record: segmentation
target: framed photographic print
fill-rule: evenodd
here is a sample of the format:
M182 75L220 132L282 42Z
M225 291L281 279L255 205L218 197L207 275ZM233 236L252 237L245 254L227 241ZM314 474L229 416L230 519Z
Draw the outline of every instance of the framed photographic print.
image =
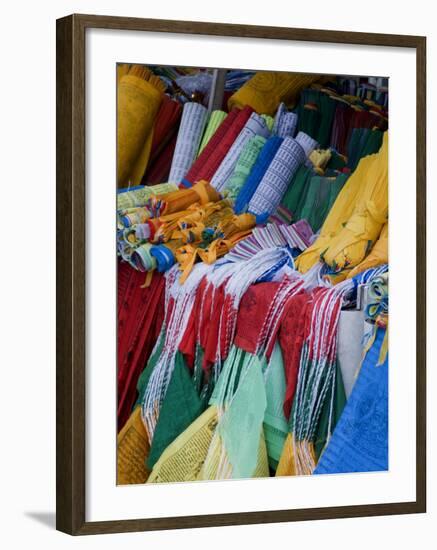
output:
M73 15L57 20L57 529L73 535L425 512L426 508L426 262L426 41L423 37L82 15Z

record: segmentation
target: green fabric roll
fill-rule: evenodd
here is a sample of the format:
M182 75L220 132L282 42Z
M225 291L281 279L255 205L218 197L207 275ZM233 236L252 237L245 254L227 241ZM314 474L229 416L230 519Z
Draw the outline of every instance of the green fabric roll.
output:
M304 199L306 192L308 183L313 174L312 170L304 165L302 165L298 170L287 190L280 205L290 211L293 221L300 219L298 216L300 204Z
M235 200L249 175L255 163L262 148L266 142L265 138L261 136L251 137L244 147L239 157L233 173L229 180L225 190L228 199Z
M167 446L173 441L205 410L205 403L200 399L182 354L178 352L175 359L175 365L164 400L162 404L154 434L147 462L147 467L151 470Z
M274 122L274 118L268 115L264 114L261 115L261 116L264 120L266 124L269 131L271 132L273 128Z
M375 130L359 128L354 128L352 131L348 146L348 161L347 166L353 171L355 170L360 159L371 154L374 154L378 152L382 144L383 138L383 132L379 130Z
M205 130L197 153L198 157L202 151L209 141L217 129L226 117L228 115L224 111L218 110L214 110L216 111L212 111Z
M315 233L319 231L339 193L348 178L347 174L340 174L335 178L330 178L319 176L313 176L307 185L307 190L304 202L295 219L306 219Z

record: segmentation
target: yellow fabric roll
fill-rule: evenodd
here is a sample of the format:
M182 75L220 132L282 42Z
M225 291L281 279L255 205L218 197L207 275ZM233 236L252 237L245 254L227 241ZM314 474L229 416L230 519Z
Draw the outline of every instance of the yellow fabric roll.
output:
M316 241L299 256L296 260L297 269L304 274L319 261L321 256L328 248L332 243L335 236L339 234L354 212L355 208L368 185L381 180L381 170L385 171L385 190L387 193L387 160L388 142L387 131L384 136L383 144L379 152L375 154L367 156L361 159L355 171L350 177L340 192L325 221L321 229L320 234Z
M335 271L340 271L345 268L357 266L369 253L380 234L382 227L387 220L388 214L388 140L386 132L384 141L375 161L373 172L365 175L363 188L358 198L354 211L341 231L330 241L328 249L322 253L323 261Z
M132 413L125 425L118 435L117 440L117 485L134 484L140 484L145 483L149 476L149 472L145 465L146 460L150 450L148 437L141 417L141 407L138 406Z
M228 103L229 110L236 107L240 109L249 104L258 114L274 115L280 103L283 102L289 104L296 101L301 90L320 79L320 75L308 75L296 73L291 73L271 72L267 71L257 73L229 98Z
M118 127L117 138L117 179L119 187L139 184L138 180L142 167L147 165L148 156L147 151L148 146L147 141L149 134L151 134L155 119L163 96L164 86L160 79L143 67L134 66L130 69L128 74L121 77L118 86L117 123ZM141 155L141 166L136 165ZM134 168L136 181L132 180Z
M370 268L375 267L379 265L388 263L388 222L383 227L380 234L379 238L376 242L369 255L360 263L348 274L348 278L354 277L356 275Z

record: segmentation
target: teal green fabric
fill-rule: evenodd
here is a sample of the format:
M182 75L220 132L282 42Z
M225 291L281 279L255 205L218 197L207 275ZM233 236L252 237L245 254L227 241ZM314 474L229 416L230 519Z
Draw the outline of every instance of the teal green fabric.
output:
M307 185L307 189L304 203L295 217L294 220L303 219L307 220L314 233L318 232L322 226L338 195L348 178L348 174L340 174L335 178L330 178L319 176L313 176Z
M134 410L137 406L142 404L143 399L147 386L149 380L157 361L159 358L163 349L165 338L165 330L164 326L161 330L156 347L155 348L139 378L137 384L138 397L136 402L132 410Z
M284 415L283 406L286 390L286 383L282 353L279 345L276 341L265 376L265 384L266 398L267 402L263 426L270 468L276 470L288 432L288 423Z
M314 174L312 170L303 165L297 171L288 188L282 200L281 205L291 212L293 222L299 219L299 215L300 207L304 200L306 193L308 184L310 179Z
M251 477L255 470L257 465L262 425L267 403L261 362L257 357L248 353L244 353L243 367L237 389L224 414L218 423L217 430L222 439L225 450L229 461L232 466L232 478L246 478Z
M318 460L334 429L343 411L346 404L346 397L341 370L337 361L335 373L336 379L335 381L333 403L333 409L330 430L329 428L330 418L329 420L330 410L330 405L332 398L332 389L329 391L320 415L320 419L317 427L314 447L317 460Z
M175 358L175 365L159 415L147 461L147 467L151 470L158 459L169 444L173 441L205 410L205 404L198 395L190 373L185 363L183 355L178 351Z

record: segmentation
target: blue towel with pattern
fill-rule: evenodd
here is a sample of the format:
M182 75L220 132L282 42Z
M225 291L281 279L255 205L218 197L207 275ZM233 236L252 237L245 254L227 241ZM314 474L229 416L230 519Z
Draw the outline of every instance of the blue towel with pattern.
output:
M374 343L367 353L362 365L359 375L345 408L330 440L313 474L324 474L377 471L388 471L388 355L383 365L377 366L380 351L385 335L385 329L378 328Z

